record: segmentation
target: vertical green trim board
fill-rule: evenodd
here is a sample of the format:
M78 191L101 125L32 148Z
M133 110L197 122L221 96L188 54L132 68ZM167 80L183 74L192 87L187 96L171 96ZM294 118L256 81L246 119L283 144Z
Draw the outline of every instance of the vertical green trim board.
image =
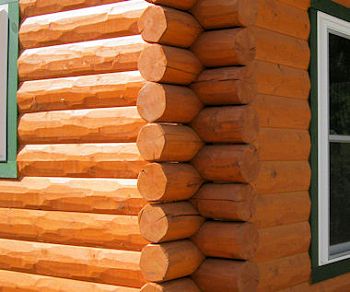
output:
M17 155L17 98L18 78L17 69L18 47L19 14L18 0L14 1L0 0L0 4L8 4L9 27L8 58L8 73L7 108L7 161L0 163L0 178L17 178L17 163L16 159Z
M312 281L317 282L337 276L345 273L350 272L350 259L345 260L323 266L319 266L319 255L318 212L318 54L317 39L318 35L317 30L317 12L320 11L344 20L346 21L350 21L350 10L339 4L337 4L329 0L313 0L309 15L310 15L311 27L310 43L311 55L310 71L311 81L311 95L310 102L312 114L311 125L310 129L312 146L310 160L312 172L311 189L311 196L312 206L310 224L311 222L311 230L312 238L310 254L311 254L312 270Z

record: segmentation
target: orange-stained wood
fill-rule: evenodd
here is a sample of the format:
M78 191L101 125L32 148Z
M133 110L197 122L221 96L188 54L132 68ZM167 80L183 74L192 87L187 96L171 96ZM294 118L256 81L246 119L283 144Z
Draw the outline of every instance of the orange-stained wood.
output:
M192 47L192 50L195 54L205 66L210 67L237 65L245 65L251 62L255 56L255 49L256 47L252 31L248 29L237 28L233 29L209 31L202 33Z
M146 1L132 0L124 2L76 10L53 14L44 15L25 19L20 28L19 35L21 47L25 49L30 48L35 48L75 42L110 38L138 34L140 31L137 24L139 18L148 5Z
M209 218L234 221L248 221L255 213L253 203L255 195L251 186L247 184L205 184L200 189L193 197L191 200L194 205L202 216Z
M30 113L25 114L19 119L18 132L19 140L21 144L49 144L72 143L89 143L98 142L102 143L109 142L135 142L139 131L146 123L139 115L136 107L117 107L119 108L97 109L77 110Z
M62 178L24 177L18 180L0 180L0 207L5 208L36 209L50 211L80 212L93 213L127 215L137 215L145 204L145 200L141 196L138 191L136 185L136 180L130 179L84 179Z
M156 44L154 44L144 49L140 56L138 63L138 68L145 80L154 82L178 84L189 84L194 81L202 69L202 65L196 56L188 50L167 46L163 46Z
M147 82L142 88L139 93L137 101L137 108L142 118L149 122L169 122L188 123L192 121L195 116L199 113L203 106L194 92L187 87L181 86L168 85L150 82Z
M21 240L56 243L62 244L111 248L125 250L140 250L147 242L140 233L136 216L115 215L93 214L66 212L48 211L28 210L0 208L0 234L1 238L7 238Z
M179 201L189 199L200 187L203 181L198 173L193 166L189 164L171 163L150 163L143 168L139 174L137 184L138 189L143 198L151 202L158 202Z
M145 11L139 21L139 25L143 39L148 42L180 47L187 47L191 46L201 32L202 28L195 18L189 13L170 8L159 6L150 6Z
M19 291L42 292L43 290L52 292L73 291L83 291L90 292L94 291L105 292L135 292L140 291L136 288L132 288L110 285L87 282L46 276L23 273L10 271L0 270L0 287L5 291ZM192 290L195 291L197 292L199 290Z
M195 167L203 178L212 181L239 182L250 182L254 180L259 172L259 167L258 154L255 148L249 145L211 145L209 146L205 146L196 156L192 162Z
M140 36L128 36L126 37L68 44L54 46L41 48L35 48L26 50L19 56L18 65L19 76L21 81L62 77L70 77L74 76L137 70L138 60L140 54L147 45Z
M180 279L166 282L158 284L156 283L148 283L144 285L141 289L141 292L176 292L180 291L193 292L200 292L200 291L196 284L191 279L187 278L182 278L184 279Z
M254 24L258 13L257 1L253 0L198 0L196 4L191 11L201 24L204 28L208 29L227 28L243 26L248 26Z
M206 259L202 265L195 272L192 277L202 292L223 291L256 291L259 277L257 266L253 263L242 261L237 261L218 259Z
M112 144L66 144L44 145L26 145L19 151L17 159L18 163L18 169L21 176L70 177L81 177L92 178L96 177L109 178L137 178L139 172L147 162L142 159L135 143L130 143Z
M188 238L197 232L205 219L199 215L198 211L188 202L177 202L171 203L146 205L139 213L139 225L140 231L144 238L153 243L157 243L178 240Z
M202 225L198 232L191 238L204 254L209 257L236 259L247 260L253 258L257 250L260 241L258 232L252 223L237 223L209 221Z
M259 275L260 279L257 291L261 292L266 291L278 291L285 288L305 282L309 280L311 275L311 265L310 258L308 253L300 253L292 256L266 262L260 263L258 265L259 271Z
M259 128L257 116L255 110L248 106L227 106L225 107L210 107L203 109L191 124L193 128L202 139L207 142L220 143L250 143L254 141L258 135Z
M203 143L194 130L189 127L175 124L157 124L153 123L145 126L140 130L137 140L137 146L143 158L149 161L186 161L191 160L202 147Z
M131 71L129 72L123 72L85 76L50 79L23 82L20 86L17 95L17 100L20 113L55 110L76 109L98 108L109 107L132 106L136 105L137 94L145 82L138 71Z
M193 7L197 0L145 0L147 1L154 4L167 6L172 7L183 10L187 10Z
M124 251L108 249L79 247L74 246L21 241L4 239L0 239L0 269L4 269L14 271L18 271L31 274L38 274L63 278L68 278L78 280L139 288L145 284L139 265L140 257L140 252L130 251Z
M310 231L310 227L308 222L302 222L298 223L289 225L283 225L270 228L261 229L257 232L259 232L259 241L257 250L253 262L263 262L307 252L309 248L311 237Z
M156 244L150 244L144 247L141 254L140 267L144 277L147 281L154 282L162 282L187 276L192 274L200 265L204 259L204 257L197 247L189 240L183 240L168 243Z

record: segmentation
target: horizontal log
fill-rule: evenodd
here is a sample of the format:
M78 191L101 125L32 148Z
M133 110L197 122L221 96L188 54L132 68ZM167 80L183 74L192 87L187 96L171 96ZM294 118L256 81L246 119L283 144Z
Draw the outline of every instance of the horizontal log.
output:
M22 291L35 292L48 291L52 292L73 291L85 291L114 292L135 292L139 291L138 289L118 286L114 286L102 284L87 282L80 281L68 279L37 275L16 272L10 271L0 270L0 287L5 291Z
M311 274L311 267L310 258L308 253L303 253L288 257L258 264L259 270L260 279L257 291L278 291L285 288L290 287L297 284L309 281Z
M33 81L27 81L22 83L17 93L17 100L20 113L55 110L74 109L99 108L108 107L131 106L136 105L137 94L145 82L138 71L125 72L84 76L53 79L48 79Z
M251 143L257 138L259 129L257 116L254 109L248 106L228 106L224 107L209 107L202 110L191 124L193 128L197 133L201 139L207 142L212 142L216 143L220 142L235 143Z
M36 209L50 211L81 212L126 215L137 215L145 204L144 200L139 193L136 186L136 180L100 179L82 179L60 178L25 177L18 180L0 180L0 208L7 208Z
M30 210L0 208L0 234L1 238L5 238L21 240L44 242L73 245L99 247L127 250L141 250L143 246L147 243L143 238L139 230L137 219L135 216L93 214L65 212Z
M276 64L266 62L256 61L255 64L255 70L257 89L258 93L277 96L293 98L297 99L308 100L309 96L310 88L310 82L309 75L307 71Z
M19 33L20 43L23 49L34 48L84 41L109 38L139 34L140 31L137 24L139 18L147 7L147 2L136 0L132 0L122 3L117 3L92 7L64 12L33 17L25 19L20 28Z
M175 202L177 203L154 204L145 206L139 213L139 225L140 231L144 238L153 243L157 243L182 239L188 238L197 232L204 221L205 221L203 217L199 215L198 211L188 202Z
M24 51L19 58L18 63L19 76L21 81L52 78L94 74L137 70L137 62L142 50L147 46L140 36L128 36L119 38L100 40L53 46L49 47L29 49Z
M265 29L256 28L251 31L254 33L256 45L256 60L274 63L288 66L300 69L307 70L309 66L310 56L310 52L309 45L307 40L300 40L293 37L270 31Z
M289 192L294 192L305 191L309 190L310 185L311 173L310 166L308 161L263 161L260 165L260 170L258 175L254 183L255 188L258 194L267 194Z
M21 241L4 239L0 239L0 269L58 277L99 283L132 287L138 288L145 284L139 266L140 252L130 251L121 251L109 249L92 248L53 244Z
M209 29L228 28L232 27L247 26L253 25L255 23L258 12L258 6L256 5L256 1L252 0L198 0L196 4L191 11L201 24L204 28Z
M191 279L187 278L165 282L160 284L154 283L148 283L144 285L141 289L141 292L175 292L179 291L194 292L200 292L200 291L195 283Z
M194 81L202 69L202 66L200 62L194 54L188 50L172 47L154 44L144 49L139 58L138 67L143 77L148 81L178 84L189 84Z
M260 160L267 161L273 161L280 160L284 161L301 160L308 160L310 152L311 143L310 138L310 134L308 130L281 129L261 128L259 131L259 135L256 142L257 148L259 152L259 156Z
M183 86L177 86L148 82L142 88L139 93L137 101L137 108L142 118L149 122L167 122L188 123L192 121L195 116L199 113L203 106L203 105L192 90Z
M145 0L147 1L154 4L167 6L172 7L183 10L187 10L193 7L197 0Z
M140 261L140 267L144 277L147 281L154 282L162 282L187 276L192 274L201 264L204 258L202 254L192 242L188 240L181 241L177 241L169 243L155 244L149 244L143 248Z
M253 224L247 223L211 222L209 221L202 225L200 229L192 238L194 242L199 248L205 256L222 258L248 260L254 257L258 247L258 232Z
M203 143L195 132L190 127L172 124L148 124L140 130L137 140L137 146L143 158L149 161L186 161L191 160L202 147Z
M202 30L201 26L193 16L189 13L170 8L154 5L156 6L151 6L146 9L139 21L139 27L142 32L142 36L145 41L179 47L187 47L191 46L201 32Z
M86 7L99 5L117 2L121 2L126 0L60 0L59 2L56 0L20 0L20 10L22 19L26 17L32 16L52 13L76 9Z
M310 5L310 0L301 0L297 1L291 0L278 0L285 3L291 6L294 6L300 9L306 10L310 7L311 3Z
M253 202L255 195L251 186L247 184L204 184L194 196L191 201L202 216L204 217L216 219L236 221L248 221L255 212Z
M19 140L21 144L49 144L72 143L87 143L98 142L102 143L113 142L135 142L139 131L145 124L145 122L139 115L136 107L118 107L120 108L97 109L58 111L31 113L24 114L19 120L18 131Z
M242 104L247 104L255 98L257 89L256 83L254 79L254 66L245 66L243 67L228 67L204 70L198 77L196 81L191 86L191 87L203 103L209 105L219 105Z
M299 129L305 130L309 129L310 122L311 116L311 112L308 100L298 100L294 99L275 96L267 95L257 95L255 99L252 101L251 105L255 110L257 114L259 120L259 124L261 128L276 128Z
M195 167L204 179L212 181L241 182L250 182L255 179L259 171L258 153L254 147L245 145L213 145L204 147L197 155L192 162Z
M255 206L255 211L251 221L259 228L265 228L280 225L290 224L308 221L310 216L310 209L311 205L309 193L306 191L302 192L297 192L278 194L270 194L257 196L254 204Z
M139 172L146 163L141 157L135 143L125 143L123 144L68 144L46 145L27 145L20 150L17 157L18 165L18 169L21 176L69 177L112 178L137 178Z
M202 265L197 270L192 277L200 289L205 292L220 291L237 291L241 292L250 291L256 291L258 283L258 270L255 264L249 262L218 259L206 259Z
M193 45L192 50L204 65L208 67L212 67L236 65L245 65L251 62L255 56L255 42L253 37L252 39L252 31L248 29L236 28L234 29L219 30L213 31L209 31L202 33Z
M256 19L255 25L259 27L291 36L300 39L307 40L309 35L310 29L309 17L307 11L287 4L280 0L263 0L258 2L259 12Z
M311 236L310 231L310 227L308 221L304 222L298 223L297 224L287 225L278 226L259 230L259 242L256 254L253 260L255 262L262 262L294 255L297 254L308 252L310 243Z
M163 202L187 200L199 189L203 181L199 174L190 164L170 163L164 163L160 164L156 163L149 163L141 171L138 177L138 181L137 183L138 189L144 199L151 202Z

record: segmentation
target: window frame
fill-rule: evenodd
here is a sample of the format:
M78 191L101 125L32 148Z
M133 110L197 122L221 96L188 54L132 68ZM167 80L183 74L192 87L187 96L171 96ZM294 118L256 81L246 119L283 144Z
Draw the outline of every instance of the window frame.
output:
M341 5L329 0L314 0L310 9L311 31L310 39L311 57L310 69L311 83L311 96L310 100L312 113L311 126L311 138L312 144L310 161L312 170L311 191L311 200L312 204L311 217L311 223L312 239L311 246L312 278L313 282L317 282L340 275L344 273L350 272L350 258L340 260L330 263L320 265L320 242L319 238L320 234L319 230L320 222L319 202L320 198L319 193L319 131L319 102L319 83L318 40L318 12L322 12L329 15L348 22L350 21L350 10ZM328 139L328 131L326 134ZM328 171L327 176L330 176ZM327 117L329 116L327 112Z
M0 5L8 4L8 15L9 19L8 34L8 58L7 81L7 137L6 145L7 157L6 161L0 163L0 178L17 178L17 100L18 78L17 70L18 48L19 11L19 7L18 0L0 0Z

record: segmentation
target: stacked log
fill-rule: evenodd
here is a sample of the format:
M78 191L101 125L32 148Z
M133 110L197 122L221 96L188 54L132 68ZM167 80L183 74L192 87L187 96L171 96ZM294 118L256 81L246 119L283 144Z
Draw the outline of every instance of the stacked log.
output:
M140 72L146 82L138 94L137 107L140 116L149 123L142 127L138 134L137 145L142 158L148 162L139 173L137 185L141 195L148 202L139 213L139 229L144 238L151 243L144 247L141 254L140 267L147 284L140 291L199 291L197 285L189 278L204 260L204 255L190 239L202 226L204 219L189 200L203 183L203 179L196 169L189 163L204 146L203 139L190 124L203 108L203 104L189 86L202 71L202 63L189 48L196 40L202 32L202 27L188 11L196 1L162 0L149 0L154 4L146 9L139 21L142 37L146 45L140 55L138 66Z

